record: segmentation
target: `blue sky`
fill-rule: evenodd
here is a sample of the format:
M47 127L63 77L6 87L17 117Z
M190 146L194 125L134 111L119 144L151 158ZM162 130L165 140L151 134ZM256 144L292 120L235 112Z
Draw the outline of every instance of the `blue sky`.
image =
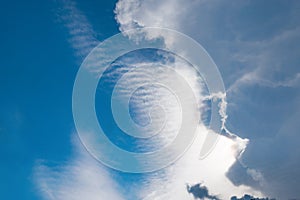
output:
M74 56L73 51L68 42L68 32L60 21L58 15L61 4L53 1L45 2L34 1L30 2L19 1L17 5L13 3L7 3L1 7L1 23L3 27L1 32L2 44L1 52L3 59L1 70L1 157L1 198L8 199L38 199L32 176L34 164L40 158L60 162L66 160L71 151L70 135L74 128L71 107L71 99L73 83L81 58ZM105 38L117 32L117 26L114 22L113 13L105 11L108 9L112 10L114 6L113 2L97 5L100 12L108 12L102 20L105 21L104 26L107 31L102 33L99 39ZM94 4L85 4L86 8L94 8Z
M300 50L300 1L269 0L263 1L228 1L214 0L210 1L156 0L143 1L137 0L128 1L120 0L116 6L117 1L20 1L16 3L6 3L1 6L1 47L2 63L0 69L0 143L0 194L2 199L69 199L82 198L89 194L89 199L151 199L155 197L164 199L163 193L171 188L181 188L180 181L194 184L203 182L214 195L222 195L222 189L211 180L210 176L205 177L195 169L191 170L195 174L195 179L189 179L190 174L180 176L182 170L190 168L182 162L174 166L174 175L167 169L150 174L127 174L110 169L93 159L84 149L77 136L72 113L72 91L77 72L83 59L98 43L113 35L132 28L152 26L174 29L190 36L205 48L218 66L226 88L227 104L227 112L226 127L240 139L233 140L223 137L219 145L224 144L224 152L245 139L249 140L240 159L236 160L229 155L227 163L216 156L221 148L217 147L210 160L199 164L200 168L214 162L224 162L224 168L215 169L221 180L232 189L232 195L240 196L247 192L254 195L274 197L278 199L300 198L298 187L300 180L299 122L300 116L300 70L299 66ZM150 37L168 40L167 36L146 34ZM156 186L165 184L165 191ZM199 169L204 172L213 174L216 172ZM192 165L197 162L192 161L187 163ZM126 146L130 149L135 147Z

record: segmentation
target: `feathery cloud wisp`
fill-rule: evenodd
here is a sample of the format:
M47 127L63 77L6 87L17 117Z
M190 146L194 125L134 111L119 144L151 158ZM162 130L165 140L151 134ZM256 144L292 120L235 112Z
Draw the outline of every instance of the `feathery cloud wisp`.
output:
M106 199L123 200L120 190L116 184L110 176L109 172L86 151L80 142L77 136L73 136L73 143L75 147L75 156L64 164L56 166L47 163L47 161L38 161L34 169L34 180L42 198L46 200L80 200L84 199L95 200Z
M97 34L93 30L92 26L85 15L77 8L77 5L75 1L69 0L64 0L60 3L62 4L62 9L57 11L56 15L58 15L59 21L61 21L64 26L66 27L70 37L68 40L70 44L75 52L75 55L82 60L99 42L96 37Z

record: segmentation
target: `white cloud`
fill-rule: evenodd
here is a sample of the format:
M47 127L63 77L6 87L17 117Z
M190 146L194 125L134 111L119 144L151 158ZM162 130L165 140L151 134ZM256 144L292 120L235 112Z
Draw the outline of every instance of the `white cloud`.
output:
M131 29L145 27L159 27L168 28L176 30L180 29L181 21L181 17L188 13L189 9L192 4L181 0L167 0L163 1L153 0L148 1L132 0L128 1L124 0L121 0L117 2L115 11L116 15L116 19L120 26L119 30L123 32ZM147 38L152 39L162 37L164 38L164 42L168 45L171 45L174 40L176 39L169 35L164 35L167 33L162 33L158 30L149 30L145 32ZM130 37L135 39L140 37L138 32L131 32L129 36Z
M88 153L84 148L77 137L74 136L74 144L76 152L72 159L63 164L55 165L42 160L38 161L34 169L34 179L38 190L42 198L46 200L80 200L84 199L95 200L107 200L105 199L123 200L120 190L116 184L110 176L109 172Z
M226 176L226 173L233 163L237 161L235 156L240 151L238 141L235 141L223 136L219 140L212 153L202 160L199 159L199 153L202 145L205 138L206 134L215 134L210 132L204 126L200 125L198 128L198 132L197 137L190 149L186 153L184 156L173 165L165 169L164 172L159 172L151 177L149 182L140 194L143 200L150 200L154 199L159 200L167 199L184 200L193 199L186 189L186 184L191 184L202 183L207 186L211 194L216 195L221 199L229 199L233 195L242 195L246 193L261 196L262 194L258 191L256 191L249 187L245 186L234 186Z
M137 115L140 121L145 121L149 120L150 124L141 128L142 132L152 132L160 129L162 122L164 122L163 129L160 130L158 135L154 138L155 142L151 140L144 144L137 144L143 147L154 145L165 145L173 141L176 134L179 130L181 123L182 108L195 109L198 117L200 111L204 106L202 102L203 91L202 91L204 84L201 79L189 64L183 60L172 56L162 52L157 52L163 58L156 62L152 60L139 62L137 60L138 55L130 56L126 56L123 60L119 60L116 65L120 64L123 66L112 70L107 75L107 80L110 81L126 72L118 81L114 88L114 92L112 98L113 102L124 102L125 106L134 105L134 111ZM193 124L197 124L199 120L195 119L193 115L188 117L187 121L193 121ZM121 110L117 109L113 116L120 115ZM130 119L125 120L122 114L122 121L126 121L126 126L128 126ZM195 96L195 100L187 97L192 95ZM153 110L153 108L157 109L159 105L159 110ZM186 82L184 87L183 79ZM183 96L184 100L179 98ZM166 64L169 68L164 67ZM111 107L114 108L114 103Z
M77 200L88 199L92 200L109 199L120 200L124 199L121 195L120 189L116 183L111 177L107 169L92 157L86 150L80 142L77 136L73 135L73 143L75 152L71 159L62 164L54 164L41 160L37 161L34 171L34 180L41 197L47 200ZM75 1L69 0L64 0L59 3L62 8L56 12L58 19L67 29L70 36L68 40L75 53L76 57L82 60L98 43L96 38L96 34L93 29L86 16L78 9Z
M94 31L86 16L77 8L77 5L75 1L69 0L62 0L61 3L62 9L57 11L57 14L59 19L67 29L70 36L68 40L70 44L74 50L77 57L81 59L85 57L99 42L96 37L97 34Z
M148 27L159 27L172 28L176 28L178 24L178 16L182 14L182 10L185 6L183 6L181 1L174 1L170 0L162 1L152 0L148 1L132 0L129 1L123 0L117 2L115 11L116 15L116 19L120 26L120 30L124 31L135 28L143 27L147 26ZM173 11L177 10L177 12Z

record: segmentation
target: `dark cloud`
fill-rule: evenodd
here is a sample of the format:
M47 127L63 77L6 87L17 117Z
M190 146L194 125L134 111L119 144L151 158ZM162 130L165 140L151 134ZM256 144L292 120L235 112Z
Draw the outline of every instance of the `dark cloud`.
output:
M192 194L195 199L199 199L202 200L207 199L216 200L220 200L217 196L209 194L208 188L202 184L200 183L193 185L186 184L188 185L186 185L188 193ZM233 196L229 199L232 200L275 200L277 199L265 197L266 198L259 198L252 196L248 194L243 195L245 196L239 198L235 196Z
M237 198L236 196L231 197L231 200L274 200L276 199L262 198L256 198L250 195L246 194L242 197L241 198Z
M203 199L205 198L213 200L218 200L220 199L216 196L212 195L210 195L208 190L207 187L203 186L203 185L199 183L191 186L187 184L187 189L188 193L191 193L194 197L196 199Z

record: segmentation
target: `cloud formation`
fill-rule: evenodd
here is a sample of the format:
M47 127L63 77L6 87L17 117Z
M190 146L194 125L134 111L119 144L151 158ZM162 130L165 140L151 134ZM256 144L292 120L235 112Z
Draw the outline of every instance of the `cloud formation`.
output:
M235 196L231 197L231 200L274 200L276 199L262 198L257 198L247 194L246 193L243 197L239 198L238 198Z
M76 57L82 60L99 42L96 37L98 35L94 31L92 26L87 18L77 7L77 2L70 0L64 0L59 3L62 9L57 10L56 14L59 22L60 20L65 27L66 27L68 32L70 36L68 40L70 44L75 52Z
M298 116L299 98L299 55L300 49L299 26L299 3L295 1L288 4L281 1L276 1L271 4L265 4L260 1L226 2L217 0L209 1L192 1L188 3L179 0L171 1L165 1L161 4L158 0L144 1L128 1L120 0L116 8L117 19L120 25L120 30L127 30L134 27L157 26L175 29L191 36L207 48L216 62L220 67L225 83L228 87L226 96L230 99L229 108L231 126L241 134L250 138L247 149L241 155L240 164L244 173L251 177L251 181L241 180L240 184L247 184L261 189L269 194L283 198L287 195L292 198L300 195L294 184L299 180L299 173L293 169L299 168L298 150L294 147L294 141L300 138L296 136L297 126L292 117ZM158 33L150 34L146 37L163 37ZM171 45L172 40L165 36L167 45ZM279 150L276 154L281 156L274 157L274 148ZM295 179L292 184L287 179ZM173 8L177 8L177 12L172 12ZM283 145L278 141L286 141ZM281 167L278 163L284 163ZM228 117L224 115L224 120ZM271 174L270 169L274 169Z
M75 149L75 156L64 164L57 165L41 160L38 161L34 169L34 178L36 185L41 197L46 200L80 200L84 199L95 200L106 199L123 200L122 191L116 184L111 177L108 171L99 163L84 149L77 136L73 135L73 142Z
M292 66L297 66L298 50L297 43L293 46L294 52L289 51L291 44L299 39L299 28L294 26L298 17L296 12L291 13L290 28L281 30L273 35L258 36L247 40L247 34L255 32L254 30L239 31L244 30L235 18L239 18L237 11L248 7L248 2L229 3L216 0L212 1L194 1L189 4L180 0L160 2L155 0L145 1L134 0L130 1L120 0L116 7L116 17L122 31L137 27L150 26L158 26L172 28L186 33L206 45L213 54L217 63L222 64L221 69L226 78L225 82L230 86L228 90L232 99L233 95L241 97L240 91L252 84L270 88L285 87L297 88L299 84L299 72ZM252 160L251 166L259 166L260 171L248 168L249 162L241 162L244 170L255 180L261 183L266 175L270 185L261 187L269 192L277 195L291 193L291 198L298 194L295 188L297 180L290 182L286 178L274 177L276 170L284 172L286 177L298 177L298 172L292 169L299 165L299 161L294 159L298 152L293 146L294 144L287 138L296 137L295 132L291 127L295 127L297 123L292 119L285 122L288 126L283 126L274 139L270 138L252 146L250 155L249 150L245 152L246 142L237 141L242 138L231 136L226 128L227 139L223 138L227 142L221 143L230 149L234 149L233 154L228 154L231 162L220 169L222 177L241 155L247 154L248 160ZM85 16L76 8L76 4L64 0L66 14L62 18L65 22L71 36L70 43L79 56L85 56L96 43L95 34ZM286 142L279 153L282 166L276 165L276 158L273 162L274 169L272 173L267 170L271 167L263 159L274 155L273 147L282 147L282 141ZM154 186L161 185L158 179L153 178L151 186L152 193L147 190L149 196L162 198L167 195ZM245 180L241 180L240 184L235 187L229 182L230 187L237 188L237 195L245 194L244 190L254 191L249 187L244 187ZM182 180L178 186L183 195L184 187L182 183L189 177L194 175L189 174L176 179L170 179L168 188L178 179ZM220 104L220 113L223 117L224 130L227 117L225 110L226 101ZM189 169L189 165L182 164L178 166L176 175L185 169ZM159 33L147 33L148 38L164 37ZM207 187L218 195L213 181ZM40 185L47 185L51 179L41 178ZM290 52L288 63L284 58L284 52ZM172 39L165 37L167 45L172 45ZM192 179L191 184L200 181ZM41 167L41 172L49 169ZM297 112L291 115L298 117ZM254 149L265 149L259 152ZM44 192L46 196L52 192ZM196 179L202 178L201 173ZM255 187L252 182L247 184ZM196 168L193 173L200 171ZM169 179L172 173L170 169L169 175ZM179 12L173 12L174 8ZM292 156L284 156L290 153ZM222 36L218 32L224 33ZM232 145L227 146L228 142ZM232 13L232 15L225 14Z
M205 199L218 200L220 199L216 196L212 195L210 195L208 190L207 187L204 186L198 183L198 184L193 185L191 186L187 185L187 191L192 194L193 194L194 198L197 199Z

